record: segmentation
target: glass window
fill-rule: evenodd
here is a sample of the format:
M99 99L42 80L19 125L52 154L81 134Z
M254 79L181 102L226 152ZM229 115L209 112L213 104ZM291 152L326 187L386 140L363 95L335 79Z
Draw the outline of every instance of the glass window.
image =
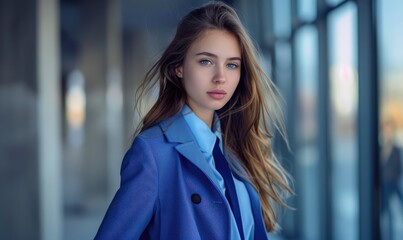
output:
M301 224L301 234L300 238L304 239L319 240L320 228L319 218L320 210L318 210L320 194L316 189L320 189L319 184L319 154L317 133L318 129L317 113L318 71L318 44L316 27L308 26L299 30L296 35L296 70L298 114L296 124L296 132L297 136L295 158L296 156L296 169L297 173L296 180L297 194L300 202L298 211L301 215L299 224Z
M332 233L335 240L350 240L358 239L358 232L359 228L358 223L358 171L357 167L358 163L357 121L358 91L356 29L356 5L352 2L343 6L330 14L329 19L329 41L330 99L330 126L331 172L332 196L332 214L333 220Z
M291 31L291 11L290 0L273 0L273 4L274 34L277 36L282 36L280 37L286 36L286 37L290 35Z
M291 65L291 48L289 42L276 42L275 47L275 68L276 66L274 80L286 101L289 99L291 92L291 70L292 72Z
M326 1L328 4L329 5L333 6L338 4L344 0L326 0Z
M314 0L298 0L297 5L298 3L298 16L301 20L305 21L309 21L313 20L316 16L317 7L316 4L317 2Z
M275 53L274 58L275 68L273 73L275 78L273 79L285 100L286 104L287 103L291 102L292 92L292 64L291 47L288 42L276 42L275 47ZM286 215L280 217L279 219L281 228L280 235L284 236L288 236L294 234L295 228L295 220L294 215L292 211L285 211ZM286 149L284 143L281 138L277 138L275 134L274 141L274 151L279 159L283 164L287 171L292 170L289 168L290 162L290 158ZM287 129L290 122L287 116L290 112L290 108L284 108L284 114L288 123L287 124ZM292 202L289 201L288 204L295 206ZM274 238L274 236L271 236L270 239Z
M401 12L403 8L403 1L399 1L379 0L377 6L379 17L378 27L379 39L379 55L380 77L379 81L380 91L380 137L381 153L380 157L381 175L381 233L382 239L400 239L403 234L403 178L402 174L403 158L403 74L403 51L401 51L403 39L403 28L397 26L396 24L403 21L403 16Z
M268 76L271 78L272 78L272 62L271 55L268 53L264 52L261 56L261 62L263 69L267 75Z

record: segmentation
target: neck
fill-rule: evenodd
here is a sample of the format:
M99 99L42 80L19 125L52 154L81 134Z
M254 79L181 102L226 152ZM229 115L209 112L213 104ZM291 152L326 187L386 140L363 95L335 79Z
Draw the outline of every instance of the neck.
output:
M215 111L213 110L202 108L198 107L193 105L192 102L188 102L187 104L189 107L193 112L199 118L211 129Z
M210 129L212 128L212 124L214 115L214 111L213 113L206 115L207 114L200 115L196 113L196 114L202 121L206 123L206 124Z
M212 124L214 116L214 111L198 111L194 109L191 110L197 115L195 116L199 117L210 129L212 128Z

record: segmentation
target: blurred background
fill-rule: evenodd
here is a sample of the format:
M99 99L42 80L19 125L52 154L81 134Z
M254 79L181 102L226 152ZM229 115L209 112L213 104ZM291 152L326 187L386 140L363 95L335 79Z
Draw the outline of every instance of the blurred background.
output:
M174 35L176 24L186 12L208 1L198 0L29 0L0 0L0 239L40 239L49 240L92 239L119 184L119 171L122 158L130 143L138 119L134 110L134 92L146 71L162 52ZM403 28L398 26L403 22L403 0L234 0L226 2L236 8L241 18L260 50L261 58L268 74L278 86L284 96L287 125L292 152L288 151L280 139L274 139L275 151L295 179L296 196L288 200L296 211L282 211L280 217L281 231L271 235L271 239L341 240L370 239L403 239L403 179L402 175L403 119Z

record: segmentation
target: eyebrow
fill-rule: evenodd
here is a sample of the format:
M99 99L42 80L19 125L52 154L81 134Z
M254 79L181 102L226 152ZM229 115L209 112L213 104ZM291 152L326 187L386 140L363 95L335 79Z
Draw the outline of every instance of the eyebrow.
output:
M217 58L219 57L215 54L208 52L201 52L194 55L198 56L203 55L215 58ZM229 60L233 61L236 60L241 61L241 58L239 57L231 57L226 60Z

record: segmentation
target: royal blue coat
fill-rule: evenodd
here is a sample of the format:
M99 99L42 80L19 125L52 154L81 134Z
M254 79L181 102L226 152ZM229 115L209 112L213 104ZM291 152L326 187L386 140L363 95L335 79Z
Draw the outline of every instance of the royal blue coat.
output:
M138 135L123 159L121 170L121 185L109 207L95 238L96 239L179 239L190 240L197 239L220 240L229 239L231 222L230 208L225 197L219 189L212 171L194 139L190 129L180 113L172 117ZM244 182L250 198L255 226L255 239L267 239L261 211L261 206L258 194L251 184L246 180L234 174L238 178ZM236 162L235 158L230 157L231 161Z

